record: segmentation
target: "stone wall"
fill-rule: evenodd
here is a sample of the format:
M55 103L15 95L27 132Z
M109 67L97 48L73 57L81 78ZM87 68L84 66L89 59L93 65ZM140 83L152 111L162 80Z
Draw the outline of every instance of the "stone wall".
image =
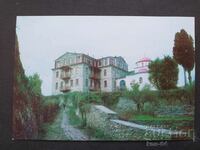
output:
M178 133L174 132L171 132L170 130L154 128L152 127L141 125L121 120L118 119L117 113L114 112L103 106L99 105L93 105L91 108L90 113L87 114L87 125L92 128L101 130L103 132L114 140L161 140L161 139L165 140L169 139L176 134Z

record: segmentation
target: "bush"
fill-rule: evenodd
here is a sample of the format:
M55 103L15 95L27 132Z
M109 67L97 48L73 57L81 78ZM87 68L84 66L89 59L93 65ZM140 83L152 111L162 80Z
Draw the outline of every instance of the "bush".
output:
M120 97L118 103L116 105L116 109L115 107L116 112L121 113L119 114L131 113L135 112L137 109L137 107L135 103L133 103L135 102L131 100L124 97Z
M112 137L100 129L98 128L93 128L89 127L85 130L87 130L87 132L89 135L90 136L94 138L96 139L94 140L112 140Z
M165 90L159 91L159 96L161 99L165 99L169 104L175 104L179 103L184 104L188 104L193 105L194 103L195 93L195 89L194 84L190 85L187 85L186 87L174 89L169 90Z
M156 106L150 102L145 102L144 105L144 113L153 114L154 114L154 112L156 108Z
M124 92L124 96L132 100L136 103L137 107L137 111L140 112L142 112L144 108L144 104L145 102L149 102L153 104L151 105L155 105L156 104L158 99L158 95L157 95L156 91L152 91L150 88L150 85L146 84L142 89L140 89L140 85L139 84L135 84L132 86L132 90L128 91L126 91Z
M80 126L84 124L83 123L81 119L76 115L76 109L74 108L69 108L67 112L68 114L70 124L77 127L82 127Z
M120 96L121 97L122 96L122 92L111 92L113 93L109 92L105 92L101 93L101 98L103 105L108 106L106 107L111 107L115 106L118 102Z

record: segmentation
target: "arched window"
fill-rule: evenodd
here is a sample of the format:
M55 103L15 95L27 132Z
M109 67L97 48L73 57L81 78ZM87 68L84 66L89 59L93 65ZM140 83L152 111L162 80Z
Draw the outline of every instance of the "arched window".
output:
M107 74L107 70L105 68L104 70L104 76L108 75Z
M125 80L121 80L120 83L120 90L124 90L126 88L126 84Z
M104 83L104 87L107 87L107 81L105 79Z
M60 89L61 88L62 90L63 86L63 81L61 81Z
M57 91L58 87L58 82L56 82L56 87L55 87Z
M86 87L88 87L88 79L86 79Z
M70 80L70 84L72 88L73 86L73 80Z
M130 84L132 87L135 83L135 80L133 79Z
M80 85L79 84L79 79L76 79L76 86Z

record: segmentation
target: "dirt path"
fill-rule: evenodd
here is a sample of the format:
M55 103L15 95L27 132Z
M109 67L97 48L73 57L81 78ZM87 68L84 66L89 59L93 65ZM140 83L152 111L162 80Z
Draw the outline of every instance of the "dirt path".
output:
M71 125L70 126L69 121L65 111L63 111L62 114L61 128L64 130L64 134L68 137L71 139L69 140L89 140L88 136L82 133L79 129L75 128Z

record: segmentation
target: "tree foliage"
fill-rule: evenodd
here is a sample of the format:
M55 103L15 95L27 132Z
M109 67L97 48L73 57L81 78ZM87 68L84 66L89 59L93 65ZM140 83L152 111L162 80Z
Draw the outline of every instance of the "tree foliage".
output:
M176 33L175 35L173 51L173 56L177 63L181 65L181 66L185 69L183 70L188 72L188 78L190 85L192 81L191 76L191 72L194 67L195 57L195 52L193 44L193 40L190 34L189 36L188 33L183 29L181 29L181 31ZM186 82L186 79L185 80Z
M155 92L154 92L150 89L150 85L149 84L145 84L143 88L140 88L140 84L137 83L133 85L131 90L130 91L126 91L126 96L133 100L136 104L137 106L137 110L138 112L142 112L144 108L144 103L146 102L155 103L157 99Z
M39 77L35 76L31 77L31 79L25 75L25 72L22 65L20 58L19 47L17 38L17 34L16 36L15 46L14 55L14 62L15 60L14 66L14 70L13 101L13 113L12 122L13 138L18 139L33 139L38 137L38 135L42 120L40 109L41 105L41 96L42 98L40 84L35 84L38 78L39 81ZM34 89L40 89L39 91Z
M29 80L28 84L28 88L29 88L31 93L37 96L40 96L41 94L41 87L42 81L37 73L36 72L33 76L29 76L28 79Z
M164 59L160 59L158 58L150 63L149 66L149 79L152 84L158 89L161 90L165 90L169 89L176 88L177 83L178 79L178 65L175 61L174 59L169 56L165 56Z

